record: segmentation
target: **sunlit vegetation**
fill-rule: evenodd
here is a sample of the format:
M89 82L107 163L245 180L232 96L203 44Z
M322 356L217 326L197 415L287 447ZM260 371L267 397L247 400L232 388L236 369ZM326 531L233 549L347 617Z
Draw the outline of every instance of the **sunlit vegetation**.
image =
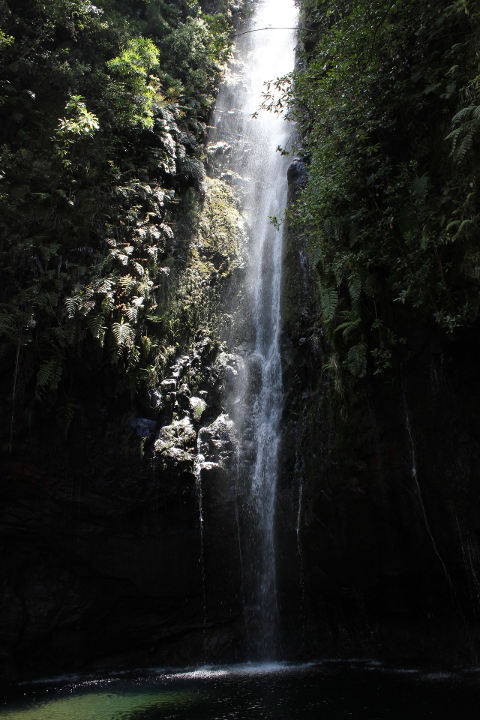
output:
M188 254L175 233L178 204L189 188L199 189L204 179L203 150L208 119L220 72L230 52L233 12L240 5L226 0L206 2L195 0L77 0L0 0L0 219L0 261L2 269L0 309L2 404L10 425L10 436L3 441L12 447L17 425L33 424L50 406L66 432L89 383L107 385L114 396L125 392L133 398L142 386L157 381L164 361L178 343L171 303L178 293L179 274Z

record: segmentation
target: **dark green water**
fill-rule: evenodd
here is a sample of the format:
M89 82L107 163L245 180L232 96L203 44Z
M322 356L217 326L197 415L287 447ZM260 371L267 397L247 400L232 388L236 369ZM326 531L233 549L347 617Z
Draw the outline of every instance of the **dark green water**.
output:
M416 720L422 718L476 719L480 711L480 670L453 674L428 674L410 670L389 670L373 663L342 663L326 662L314 665L294 666L274 665L242 666L167 673L161 671L96 678L57 681L20 688L20 696L4 703L0 710L1 720L252 720L261 719L296 720L301 719L332 720L351 718L374 720Z

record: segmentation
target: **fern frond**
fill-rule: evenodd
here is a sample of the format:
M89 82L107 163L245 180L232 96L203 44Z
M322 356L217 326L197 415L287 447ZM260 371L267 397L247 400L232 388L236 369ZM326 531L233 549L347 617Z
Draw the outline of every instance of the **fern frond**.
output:
M95 292L99 294L107 294L112 288L113 283L112 282L109 278L103 278L96 284L95 288Z
M355 377L359 378L364 377L366 373L367 357L367 346L363 343L358 343L350 348L347 354L346 365L351 374Z
M337 308L338 302L338 293L336 289L332 288L328 288L320 290L320 300L321 308L323 319L325 323L330 323L333 319Z
M352 273L348 279L348 290L353 304L358 303L362 290L362 281L360 276L356 273Z
M57 356L44 361L41 365L37 373L36 386L36 393L38 397L42 396L44 392L48 390L53 391L57 389L63 371L61 359Z
M456 162L460 163L464 162L472 148L475 139L480 133L480 106L475 106L471 105L459 111L452 119L452 124L453 130L445 137L452 142L451 155Z
M341 332L344 339L346 339L351 332L358 327L361 323L361 319L362 318L358 317L352 320L346 321L337 326L334 331L334 334Z
M127 290L131 288L135 283L136 282L134 278L129 274L127 275L121 276L118 280L118 285L124 289Z
M67 312L68 318L73 318L75 315L81 304L81 298L77 295L70 297L65 298L65 305Z
M134 306L128 306L126 310L126 313L128 318L130 322L136 322L138 313L138 309Z
M65 439L68 435L69 431L74 418L78 410L78 406L75 402L67 401L58 408L57 415L57 420L63 432Z
M134 344L135 333L132 327L122 319L121 323L112 323L112 330L119 352L125 348L132 348Z
M458 125L464 120L471 117L473 111L477 109L475 106L469 106L464 108L463 108L453 116L452 121L452 125Z
M473 144L474 134L471 128L470 131L465 133L465 135L456 152L456 158L457 162L463 162L470 151Z
M16 336L16 328L13 316L7 313L0 313L0 333L8 337Z
M103 325L104 320L104 316L101 314L91 315L87 320L87 325L94 339L102 339L104 334L105 328Z

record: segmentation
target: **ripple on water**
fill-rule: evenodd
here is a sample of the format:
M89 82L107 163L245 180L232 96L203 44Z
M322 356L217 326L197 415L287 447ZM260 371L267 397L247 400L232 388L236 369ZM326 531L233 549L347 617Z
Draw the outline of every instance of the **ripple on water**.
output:
M142 674L138 671L129 675L122 673L106 677L69 677L70 683L65 685L65 677L55 686L31 685L24 698L0 709L0 720L337 720L348 717L364 720L424 720L429 717L453 717L457 720L472 720L480 703L480 683L477 669L464 673L428 672L413 668L392 668L374 661L357 660L343 661L325 660L319 663L296 665L277 663L246 664L229 666L205 666L184 670L170 670L151 668Z

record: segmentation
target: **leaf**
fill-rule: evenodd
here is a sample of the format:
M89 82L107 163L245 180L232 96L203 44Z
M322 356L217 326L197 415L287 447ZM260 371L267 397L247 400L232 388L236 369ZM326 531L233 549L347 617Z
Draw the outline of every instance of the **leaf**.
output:
M119 323L112 323L112 331L116 341L118 348L119 353L123 348L132 348L134 344L135 333L133 329L128 322L124 322L123 320Z
M334 331L334 334L341 332L344 339L346 339L351 332L356 328L360 326L361 322L361 317L354 318L356 319L346 321L337 326Z
M70 297L65 298L65 305L67 312L68 318L73 318L75 315L81 304L81 300L78 295Z
M36 386L36 391L37 397L41 397L46 390L56 391L62 375L62 366L61 359L56 356L42 363L37 373Z
M324 322L328 324L333 320L338 303L338 293L336 289L332 288L327 288L325 289L321 289L320 296L321 308Z
M103 326L104 318L103 314L91 315L87 320L87 325L92 335L95 339L99 339L103 338L105 329Z
M348 279L348 290L353 304L358 303L362 290L362 281L360 275L356 273L352 273Z
M413 181L412 186L412 192L415 198L418 203L424 203L428 190L429 178L426 174L420 177L416 177Z
M347 354L346 365L351 374L355 377L360 378L365 376L367 363L367 346L363 343L358 343L350 348Z
M122 276L118 279L118 283L123 289L127 290L131 288L136 282L134 278L132 276L128 274L129 275Z

